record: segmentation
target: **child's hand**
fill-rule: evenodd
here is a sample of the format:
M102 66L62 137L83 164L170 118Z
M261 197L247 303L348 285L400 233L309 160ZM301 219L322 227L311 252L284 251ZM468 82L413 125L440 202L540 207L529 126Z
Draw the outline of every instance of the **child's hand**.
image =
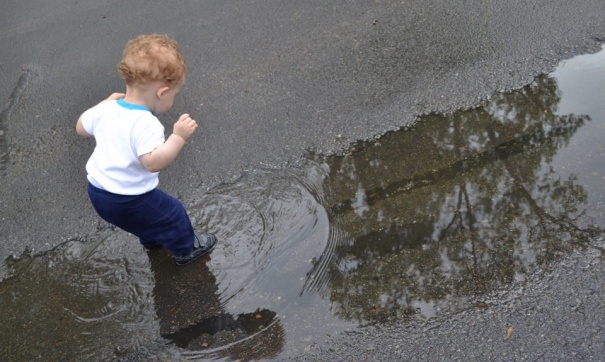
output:
M183 114L174 125L173 129L173 133L187 141L195 131L197 128L197 122L191 118L188 114Z
M76 130L78 134L84 137L92 137L92 135L87 132L86 131L83 127L82 122L82 115L81 115L78 120L76 126ZM118 100L125 97L127 95L124 93L113 93L107 98L99 103L100 104L104 102L114 100Z
M118 100L123 98L127 95L123 93L114 93L110 95L106 100Z

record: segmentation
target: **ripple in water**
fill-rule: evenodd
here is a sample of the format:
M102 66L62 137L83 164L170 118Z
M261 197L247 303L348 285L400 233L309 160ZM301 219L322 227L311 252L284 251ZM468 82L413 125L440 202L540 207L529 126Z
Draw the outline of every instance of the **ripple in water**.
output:
M17 260L6 260L12 275L0 282L0 303L3 315L3 324L0 330L0 338L3 342L0 355L11 356L11 360L109 360L121 355L123 351L137 349L158 335L158 324L152 317L154 313L152 299L153 277L149 271L149 264L143 252L127 235L103 228L87 241L75 240L69 241L50 251L35 255L26 252Z
M284 294L284 290L291 289L297 283L297 295L302 292L301 276L312 267L311 261L317 258L325 248L328 230L327 217L323 208L317 202L313 193L318 190L302 183L300 178L295 174L284 171L276 172L272 171L246 176L233 184L219 187L206 193L196 205L191 215L196 225L205 225L216 234L219 239L228 241L217 246L208 265L217 280L221 302L225 309L232 312L240 312L252 305L269 306L274 310L282 310L290 296ZM280 276L279 280L274 280L276 275Z

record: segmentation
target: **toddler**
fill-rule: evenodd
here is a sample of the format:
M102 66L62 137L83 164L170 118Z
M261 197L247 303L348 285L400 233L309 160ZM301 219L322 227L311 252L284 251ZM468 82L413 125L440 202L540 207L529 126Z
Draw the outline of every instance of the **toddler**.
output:
M197 128L197 123L187 114L182 114L174 125L172 134L165 140L164 128L156 116L171 109L175 98L185 83L186 66L176 42L165 35L150 34L140 36L127 42L118 70L126 85L126 93L115 93L97 105L85 111L77 121L76 130L79 135L95 138L96 146L86 165L89 197L97 213L105 220L138 237L142 245L148 250L160 245L170 251L179 265L184 265L211 251L217 242L215 236L210 233L198 234L194 232L191 222L182 203L157 188L159 182L158 174L173 161Z

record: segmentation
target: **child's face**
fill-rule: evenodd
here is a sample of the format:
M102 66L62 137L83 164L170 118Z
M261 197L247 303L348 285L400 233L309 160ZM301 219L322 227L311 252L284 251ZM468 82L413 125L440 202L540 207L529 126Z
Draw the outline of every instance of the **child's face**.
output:
M172 108L175 97L181 90L184 86L185 80L183 79L175 86L171 87L159 96L154 108L154 114L162 114L168 112Z

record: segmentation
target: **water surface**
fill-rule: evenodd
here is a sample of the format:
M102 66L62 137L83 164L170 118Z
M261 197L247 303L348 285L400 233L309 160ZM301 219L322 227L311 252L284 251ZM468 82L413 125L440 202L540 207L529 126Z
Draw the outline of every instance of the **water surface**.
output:
M354 146L350 155L329 159L331 170L325 189L331 229L338 230L330 273L320 284L333 303L336 314L346 320L354 320L362 324L392 322L412 317L429 318L476 306L484 308L499 301L490 299L490 293L523 282L539 268L544 268L574 247L585 245L597 235L605 224L603 205L605 151L599 139L603 133L605 109L599 99L605 74L603 51L598 55L584 56L562 64L553 75L539 77L531 84L516 92L496 95L479 108L446 115L425 116L410 131L390 133L378 141ZM579 78L583 75L590 78L601 77L591 90L585 90L589 85ZM563 101L568 93L575 95L574 102ZM578 88L584 89L584 96L578 96Z

